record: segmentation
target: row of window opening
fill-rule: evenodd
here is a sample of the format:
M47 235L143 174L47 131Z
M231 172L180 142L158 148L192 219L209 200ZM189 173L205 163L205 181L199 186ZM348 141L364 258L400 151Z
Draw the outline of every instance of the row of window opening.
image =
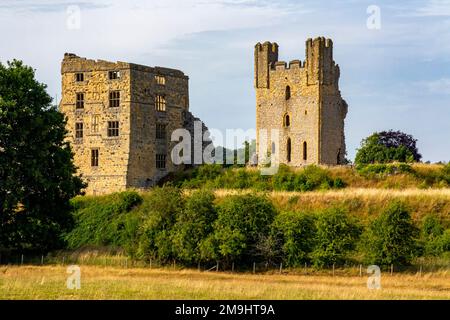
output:
M292 145L291 140L292 139L288 138L286 144L286 161L289 162L291 161L292 157ZM308 158L308 150L307 143L305 140L302 145L302 158L305 162ZM271 151L273 155L276 151L276 147L274 142L272 142Z
M121 78L121 74L120 71L115 70L113 71L108 71L108 79L111 80L116 80ZM155 75L154 77L157 85L165 85L166 81L165 76L160 75ZM85 80L85 74L81 72L77 72L79 73L75 73L75 81L78 82L84 82Z
M109 94L109 107L112 108L116 108L120 106L120 91L110 91ZM155 98L155 109L162 112L166 111L166 99L164 95L156 95ZM85 103L85 94L82 92L78 92L80 93L76 93L76 109L84 109Z

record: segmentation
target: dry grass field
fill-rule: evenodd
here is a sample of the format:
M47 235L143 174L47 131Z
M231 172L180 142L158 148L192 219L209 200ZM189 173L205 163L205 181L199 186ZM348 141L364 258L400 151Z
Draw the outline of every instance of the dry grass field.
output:
M364 219L376 216L384 210L392 200L399 200L405 202L410 209L413 219L419 220L424 216L431 213L437 214L446 225L450 224L450 188L434 189L420 189L416 188L399 190L391 189L363 188L344 188L346 189L303 192L298 192L276 191L267 192L268 196L272 199L275 206L282 211L312 211L326 209L335 206L343 206L349 213ZM256 193L253 190L220 189L215 191L218 201L222 198L228 195L247 193Z
M183 270L179 271L166 269L122 268L91 266L81 266L81 290L71 290L66 287L67 272L65 266L20 266L11 267L1 266L0 271L0 299L450 299L450 274L448 270L431 273L413 274L381 274L381 289L367 289L367 275L335 275L314 274L306 275L284 274L236 274L217 272L200 272L192 270Z

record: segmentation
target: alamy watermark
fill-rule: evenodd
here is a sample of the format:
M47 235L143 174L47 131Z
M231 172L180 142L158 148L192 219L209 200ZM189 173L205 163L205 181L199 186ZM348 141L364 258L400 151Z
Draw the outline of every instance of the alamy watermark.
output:
M71 265L67 267L66 273L70 274L66 281L66 285L68 289L73 290L77 290L81 289L81 270L79 266L77 265Z

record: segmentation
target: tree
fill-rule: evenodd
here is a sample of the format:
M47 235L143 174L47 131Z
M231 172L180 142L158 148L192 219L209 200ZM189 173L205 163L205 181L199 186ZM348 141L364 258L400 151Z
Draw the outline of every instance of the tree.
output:
M364 236L364 240L366 253L366 259L368 263L382 265L388 265L393 264L406 265L410 263L417 253L417 243L416 239L418 235L418 230L414 225L408 210L404 204L398 201L393 201L383 213L370 224Z
M183 211L177 216L177 220L173 229L172 240L177 257L182 261L188 263L193 263L202 260L201 251L202 242L204 242L212 231L212 225L216 218L216 211L214 207L214 201L215 197L213 191L203 190L196 191L187 198Z
M372 135L362 140L360 149L358 149L355 159L355 164L382 163L387 163L396 161L405 162L420 161L422 157L417 148L416 144L417 140L410 135L399 131L390 130L372 134Z
M61 234L71 226L70 199L79 193L84 186L80 178L75 176L76 168L72 161L73 155L69 144L64 141L66 133L64 116L56 108L51 106L52 99L46 92L46 86L35 79L34 70L20 61L14 60L6 65L0 64L0 247L15 249L33 249L46 250L61 246L62 242Z
M257 245L263 235L268 234L270 230L270 226L274 219L276 212L274 207L270 200L263 196L247 195L237 195L226 198L218 207L218 217L214 224L214 234L215 242L218 246L217 252L227 262L247 258L256 258L261 257L261 253L257 249Z
M309 261L308 256L314 248L315 226L314 216L297 212L284 212L278 215L277 215L272 226L271 237L275 239L271 241L276 246L272 248L272 251L280 250L279 256L283 256L283 261L286 266L294 267L302 265L305 262Z
M347 252L354 249L361 232L361 229L353 218L350 217L341 209L334 208L320 213L316 220L316 228L315 247L311 255L312 260L315 266L320 267L337 263L342 263Z
M148 199L143 205L141 209L144 215L140 232L139 247L137 251L137 256L145 258L156 258L165 263L176 256L172 245L171 238L177 217L181 214L184 207L184 201L181 189L168 185L164 185L166 186L154 188Z

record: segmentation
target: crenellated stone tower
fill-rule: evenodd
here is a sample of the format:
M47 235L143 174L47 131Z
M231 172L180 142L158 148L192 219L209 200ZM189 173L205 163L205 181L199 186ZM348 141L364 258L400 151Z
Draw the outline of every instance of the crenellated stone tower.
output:
M277 154L280 162L293 166L316 164L336 165L344 163L346 152L344 129L344 121L348 108L339 91L338 82L340 74L339 67L333 60L333 44L331 40L320 37L306 40L306 59L303 63L299 60L293 60L288 65L283 61L278 61L278 44L269 42L257 43L255 47L254 84L256 92L256 128L258 133L262 129L267 130L270 138L270 132L275 129L279 130L279 141L272 141L267 138L267 146L259 148L260 139L257 138L257 143L258 159L266 158L267 152Z

